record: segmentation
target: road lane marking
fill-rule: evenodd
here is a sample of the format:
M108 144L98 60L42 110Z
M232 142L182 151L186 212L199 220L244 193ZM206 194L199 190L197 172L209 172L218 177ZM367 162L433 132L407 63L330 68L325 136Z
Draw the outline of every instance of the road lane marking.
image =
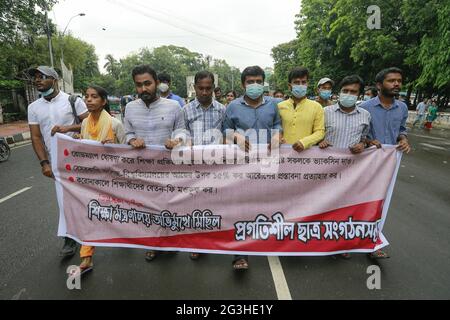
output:
M19 146L13 147L10 149L12 150L28 146L32 144L33 143L27 143L29 144L24 144Z
M438 146L436 146L431 144L423 143L419 143L422 145L426 147L428 147L441 150L446 150L448 149Z
M418 136L416 137L421 137L429 139L439 140L442 141L446 141L446 139L442 138L428 136L412 133L408 133L409 135Z
M24 293L26 292L26 288L24 288L20 290L17 294L13 296L11 300L20 300L20 296Z
M278 298L278 300L292 300L292 299L286 279L279 258L276 256L268 256L269 265L270 267Z
M0 204L20 194L32 188L31 186L29 187L27 187L13 193L1 199L0 200Z

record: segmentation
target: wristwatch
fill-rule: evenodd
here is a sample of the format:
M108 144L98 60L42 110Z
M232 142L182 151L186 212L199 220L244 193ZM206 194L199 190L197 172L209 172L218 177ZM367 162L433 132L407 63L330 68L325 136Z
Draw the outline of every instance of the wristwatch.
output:
M50 165L50 161L48 160L44 160L40 161L41 168L42 167L46 164Z

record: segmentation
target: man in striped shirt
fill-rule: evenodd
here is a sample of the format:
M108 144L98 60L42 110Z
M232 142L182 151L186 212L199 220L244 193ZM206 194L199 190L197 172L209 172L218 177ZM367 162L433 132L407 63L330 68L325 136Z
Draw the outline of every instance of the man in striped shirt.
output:
M168 149L172 149L176 146L184 141L183 137L184 133L184 125L180 107L176 101L159 97L157 93L157 87L159 83L156 73L149 65L140 65L133 68L132 75L139 99L130 102L126 105L124 123L127 143L137 149L143 149L147 145L164 145ZM157 255L157 250L151 250L146 253L146 261L152 261Z
M331 146L338 148L349 148L352 153L361 153L366 146L366 140L370 127L370 112L356 106L356 102L363 89L363 82L361 78L356 75L344 77L340 84L340 95L338 103L324 108L325 116L325 139L319 143L319 148L324 148Z
M362 152L367 145L366 138L369 132L370 126L370 112L355 106L359 96L362 92L364 87L363 81L358 75L352 75L344 78L340 84L340 94L338 103L324 108L325 118L325 139L319 143L319 147L323 149L332 146L338 148L349 148L352 153L356 154ZM350 258L350 253L344 253L340 255L346 259Z

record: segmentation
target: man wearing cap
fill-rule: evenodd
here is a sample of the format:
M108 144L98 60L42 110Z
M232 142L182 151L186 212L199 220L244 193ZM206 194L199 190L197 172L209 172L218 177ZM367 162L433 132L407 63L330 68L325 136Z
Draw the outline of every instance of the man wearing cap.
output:
M28 71L37 89L41 94L41 98L35 101L28 106L28 121L30 129L32 144L41 166L43 175L54 179L50 163L50 140L53 135L58 132L72 136L75 132L80 132L81 125L81 121L88 116L88 111L84 102L79 97L75 102L75 108L76 116L80 119L76 119L69 99L69 95L59 90L57 82L59 78L58 74L53 68L46 66L39 66ZM60 252L60 256L65 257L74 255L76 250L76 242L69 238L65 237L64 245Z
M331 99L332 93L332 88L334 85L334 81L329 78L324 78L320 79L317 85L316 91L318 95L315 100L323 106L321 107L326 107L334 104L332 103Z

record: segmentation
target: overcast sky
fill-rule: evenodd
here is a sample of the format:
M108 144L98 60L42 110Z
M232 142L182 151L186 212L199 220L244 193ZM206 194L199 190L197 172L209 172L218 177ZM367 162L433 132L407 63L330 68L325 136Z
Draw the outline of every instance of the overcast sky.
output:
M71 17L79 13L85 13L85 17L76 17L70 23L67 29L75 36L95 46L99 61L99 66L102 71L106 54L112 54L117 60L144 47L152 48L164 45L173 45L185 47L192 51L210 55L217 59L224 59L231 65L242 69L250 65L259 65L263 67L273 67L273 61L270 55L272 46L292 40L296 37L294 21L296 15L300 10L300 0L61 0L54 7L49 16L58 26L61 31L65 28Z

